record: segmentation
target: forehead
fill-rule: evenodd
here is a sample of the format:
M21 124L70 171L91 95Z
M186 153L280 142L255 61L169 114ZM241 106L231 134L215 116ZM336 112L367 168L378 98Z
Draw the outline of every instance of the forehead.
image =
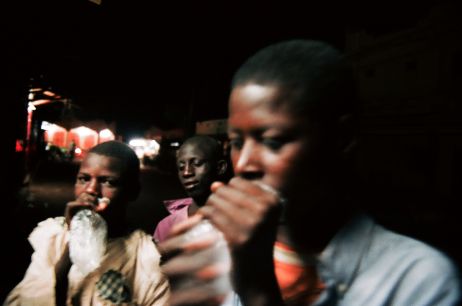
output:
M205 144L201 144L197 142L195 143L189 143L185 144L179 149L178 154L178 159L202 158L208 158L208 159L212 158L210 150L209 150L203 146L205 146Z
M229 125L230 129L256 126L268 127L284 127L291 128L304 122L305 121L289 111L289 101L284 101L284 95L282 90L277 85L260 85L251 83L235 87L231 93L229 105Z
M123 172L125 168L121 160L117 158L97 154L93 153L89 153L86 158L82 162L80 168L80 172L99 172L103 174L110 174L119 175Z

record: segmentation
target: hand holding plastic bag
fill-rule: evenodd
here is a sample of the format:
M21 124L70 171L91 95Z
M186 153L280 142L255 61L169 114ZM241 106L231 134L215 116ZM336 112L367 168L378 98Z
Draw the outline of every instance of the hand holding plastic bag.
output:
M201 220L200 216L195 215L176 227L172 230L172 236L168 239L160 244L159 247L166 262L162 266L164 273L169 276L172 293L170 305L202 304L206 301L207 305L220 305L232 292L229 273L231 264L229 251L225 240L221 232L216 229L208 220Z

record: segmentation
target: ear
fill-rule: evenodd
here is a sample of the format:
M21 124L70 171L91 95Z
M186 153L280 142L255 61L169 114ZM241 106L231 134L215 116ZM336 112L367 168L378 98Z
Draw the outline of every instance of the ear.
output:
M224 175L226 172L228 165L228 163L224 160L219 160L217 163L217 174L220 176Z

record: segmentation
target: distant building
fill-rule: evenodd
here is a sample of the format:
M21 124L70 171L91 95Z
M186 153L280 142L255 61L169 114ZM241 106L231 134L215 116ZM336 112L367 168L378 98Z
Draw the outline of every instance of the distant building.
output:
M227 119L217 119L215 120L211 120L199 122L196 122L196 134L207 135L213 135L217 136L226 135L227 133Z
M359 83L359 92L362 104L361 127L362 139L360 162L363 176L370 187L379 186L381 191L377 199L385 210L393 212L394 208L405 207L394 211L399 212L407 211L414 219L406 219L407 224L411 226L413 221L426 219L431 220L439 219L438 214L450 208L450 204L462 199L462 88L462 30L459 12L449 3L447 6L436 6L429 15L414 26L398 32L377 36L362 32L348 33L346 41L346 51L353 64ZM445 220L439 220L435 224L444 225ZM427 207L434 213L425 215ZM439 213L431 209L438 205Z
M426 19L422 20L415 26L401 31L380 36L373 36L365 32L348 33L346 41L346 50L350 58L354 62L360 85L360 93L364 103L364 112L366 116L411 115L422 115L437 111L443 115L451 115L453 111L462 111L462 105L456 97L462 97L461 92L458 85L462 79L462 49L460 23L459 18L450 6L435 7Z
M41 125L41 129L44 130L44 140L48 147L53 146L61 150L66 153L71 153L80 159L88 150L97 144L115 139L116 137L114 133L110 129L106 128L99 131L99 132L83 125L67 130L67 129L59 125L43 121ZM76 152L66 152L71 148Z

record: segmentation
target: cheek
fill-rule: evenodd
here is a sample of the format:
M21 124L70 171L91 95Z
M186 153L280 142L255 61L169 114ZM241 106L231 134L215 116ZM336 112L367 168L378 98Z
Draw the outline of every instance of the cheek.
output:
M294 181L298 179L297 168L299 168L302 154L301 153L301 147L298 145L294 145L288 147L277 153L268 152L262 156L262 162L265 166L265 175L269 183L274 187L280 190L285 190L287 186L293 184Z
M267 180L269 184L278 189L283 188L286 183L290 183L293 170L293 163L290 161L293 159L279 156L274 156L274 154L267 154L267 156L264 155L262 158L262 162L265 167L265 180Z
M231 149L230 152L230 156L232 167L235 168L235 164L236 165L240 155L239 153L240 152L234 149Z
M83 193L85 190L85 186L80 184L75 184L74 187L74 195L76 199L81 193Z
M101 190L102 197L106 197L112 200L115 198L117 198L119 196L120 192L116 189L104 187Z
M208 173L206 169L198 168L196 168L194 174L195 172L195 178L201 182L205 181L208 177L209 177L210 173Z

